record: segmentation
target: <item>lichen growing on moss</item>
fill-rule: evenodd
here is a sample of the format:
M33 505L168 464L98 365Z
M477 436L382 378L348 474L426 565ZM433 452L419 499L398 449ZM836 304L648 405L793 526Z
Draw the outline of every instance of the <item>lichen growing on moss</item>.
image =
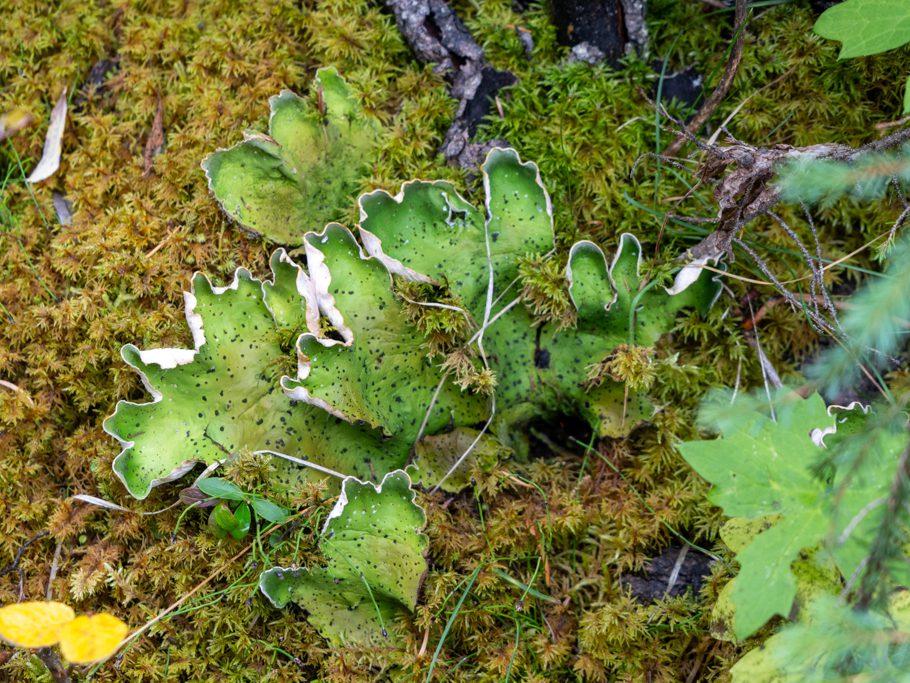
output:
M700 595L637 605L624 594L619 576L640 569L678 533L711 550L722 518L704 502L704 485L683 466L671 443L693 437L694 406L707 388L740 379L743 387L760 383L761 371L743 329L751 286L728 280L736 299L725 298L704 318L685 315L655 351L655 424L624 439L582 447L589 435L569 422L547 432L559 453L534 440L547 457L520 466L511 460L477 474L472 493L422 495L427 510L431 568L417 612L414 635L400 651L376 653L329 648L297 613L276 611L255 595L256 562L319 566L315 537L323 519L308 507L330 495L314 484L281 501L306 512L294 530L229 564L240 549L206 533L204 511L174 509L152 517L104 511L64 499L72 493L91 493L138 510L159 510L174 498L154 492L142 503L133 502L109 469L119 448L102 432L102 419L117 400L142 400L142 387L118 356L120 345L190 347L181 309L182 289L199 268L224 285L238 266L267 278L269 248L236 232L210 198L199 161L249 128L266 131L265 100L285 88L304 91L318 65L334 64L391 132L359 190L395 189L409 177L444 177L465 193L472 184L435 154L454 109L442 76L416 64L387 14L374 4L351 0L316 3L94 3L8 3L0 46L0 112L25 106L38 121L0 149L2 175L0 281L0 377L20 389L0 388L0 497L4 502L2 563L10 562L23 542L48 529L21 554L22 591L27 598L44 598L53 565L52 593L83 611L110 611L137 628L226 564L207 588L129 647L118 667L103 667L92 680L368 680L424 678L436 645L471 577L476 576L441 649L433 678L451 680L574 680L679 681L698 665L698 680L722 680L737 651L710 638L707 605L727 577L718 565ZM552 193L559 254L580 237L611 245L626 230L642 238L645 268L671 260L703 235L706 226L666 219L667 200L689 190L674 169L645 158L631 174L638 155L656 149L655 112L646 100L657 80L641 62L622 72L579 64L568 66L543 7L516 12L510 0L454 3L496 68L509 68L520 78L479 133L483 139L504 138L539 165ZM760 9L747 29L745 58L733 88L712 123L717 125L749 97L727 127L751 143L863 142L875 137L869 124L898 117L901 102L894 83L905 53L837 63L836 46L811 35L812 13L803 5ZM729 38L729 16L701 3L649 2L652 55L669 55L669 70L694 65L714 86ZM846 255L891 224L881 209L840 203L815 215L829 259ZM762 348L780 373L790 374L818 344L800 313L777 304L760 323ZM26 172L40 156L46 117L63 84L71 85L71 111L60 172L30 192L21 182L18 155ZM780 273L804 274L787 235L769 222L755 222L745 235L773 255ZM34 660L0 646L5 676L22 681L47 680ZM142 158L161 96L166 144L145 176ZM73 225L57 225L50 196L57 189L74 204ZM711 216L710 196L698 192L676 212ZM0 603L19 599L19 572L0 577ZM258 480L242 454L229 471L251 485ZM829 284L854 282L858 269L829 270ZM530 30L535 46L529 59L516 30ZM560 601L534 597L501 575ZM355 224L353 205L342 222Z
M364 112L358 97L333 67L318 69L308 99L286 90L270 98L269 134L246 132L243 141L230 148L214 152L202 162L211 189L228 215L256 234L279 244L299 245L305 231L318 229L341 215L361 180L362 172L372 163L372 154L378 146L381 128L377 120Z

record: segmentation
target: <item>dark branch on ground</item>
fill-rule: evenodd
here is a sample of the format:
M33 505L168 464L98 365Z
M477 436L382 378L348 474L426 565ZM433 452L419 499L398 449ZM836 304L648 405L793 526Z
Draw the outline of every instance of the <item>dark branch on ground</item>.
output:
M518 82L511 72L494 69L487 63L483 50L473 38L463 22L443 0L387 0L387 5L393 13L399 30L420 61L435 65L434 70L448 75L451 95L459 102L456 115L445 137L441 150L447 160L468 169L476 168L491 147L505 142L498 141L482 144L471 143L471 139L483 117L489 113L492 101L499 89Z
M675 141L663 152L668 156L673 156L680 150L690 136L695 134L707 121L711 115L726 95L732 85L742 59L745 35L745 24L747 17L747 0L736 0L734 26L735 41L732 52L724 71L721 81L686 127L684 133L678 136Z
M54 683L70 683L71 679L59 655L51 648L45 647L37 650L36 655L44 664L48 670Z
M692 259L717 258L724 254L732 255L732 242L737 231L750 221L771 211L780 201L780 191L772 182L781 165L805 157L851 163L866 153L883 151L897 146L910 139L910 126L883 138L857 148L842 144L825 143L803 147L776 145L768 148L751 146L728 135L728 145L722 146L703 143L686 133L707 155L697 172L701 183L715 183L714 198L718 205L717 228L701 242L690 249L686 257Z
M559 43L572 47L572 60L593 63L605 61L614 67L620 66L620 61L631 49L645 50L648 38L645 22L645 0L551 0L553 23L557 28Z
M25 577L23 571L19 566L22 557L24 552L30 545L43 538L49 535L49 531L43 531L24 542L19 548L12 563L0 572L0 578L14 572L18 573L20 588L20 598L21 600L22 586Z

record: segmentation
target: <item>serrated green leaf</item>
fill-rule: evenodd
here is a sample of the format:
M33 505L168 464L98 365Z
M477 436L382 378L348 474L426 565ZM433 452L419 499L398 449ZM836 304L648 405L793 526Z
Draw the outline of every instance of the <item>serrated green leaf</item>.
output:
M784 429L763 415L754 412L750 422L714 441L687 442L680 445L680 453L700 475L714 485L708 498L729 516L750 519L779 515L779 521L758 535L736 555L741 568L731 596L735 609L733 632L739 640L751 635L773 616L789 614L796 592L796 580L789 568L803 549L817 545L827 532L828 520L819 501L826 486L812 475L810 468L818 456L818 447L810 441L807 425L822 425L832 422L820 397L815 396L805 401L797 400L777 413L793 412L783 415L790 428Z
M735 433L722 432L722 439L688 442L679 445L681 454L699 474L713 484L709 499L724 510L728 516L751 518L775 514L784 516L803 511L806 500L812 499L823 486L809 469L821 452L809 437L811 427L817 425L833 425L834 421L828 414L823 400L816 394L804 400L794 396L787 404L779 403L776 407L777 422L760 412L751 413L749 422L741 424Z
M387 474L379 486L349 478L344 481L340 499L328 518L320 540L320 547L326 559L325 566L306 569L272 568L260 576L260 589L277 608L294 601L308 612L310 622L333 644L384 645L397 636L399 619L414 609L423 576L427 569L425 555L428 541L422 530L426 522L424 511L413 501L415 497L408 475L401 470Z
M900 47L910 41L910 5L904 0L847 0L828 9L820 15L814 26L815 32L822 37L842 42L842 47L839 58L845 59L876 54Z
M830 595L839 593L843 587L842 577L833 562L825 559L821 551L801 554L790 566L795 585L795 593L793 602L789 610L790 615L797 612L819 595ZM712 610L711 633L714 638L734 642L738 641L732 626L737 622L737 602L742 601L741 592L737 588L739 577L734 577L720 592ZM724 528L728 527L732 524L741 525L742 534L742 547L748 545L757 534L767 528L771 518L760 518L756 520L747 520L736 518L730 520ZM749 534L746 530L751 524L754 533ZM731 550L739 551L725 540ZM769 592L774 588L768 587Z
M216 151L203 162L210 188L226 213L250 230L280 244L298 245L306 231L320 228L328 222L339 218L357 190L379 139L380 126L377 120L363 111L358 99L334 68L318 69L309 100L287 91L270 98L269 135L247 133L243 142L229 149Z
M882 507L866 509L888 489L905 436L883 434L872 447L866 466L847 472L838 472L832 483L818 478L814 470L824 452L818 432L832 433L837 422L817 394L804 401L791 393L788 401L779 401L775 407L776 421L757 411L742 421L725 420L721 424L722 438L712 441L699 441L680 444L680 452L697 473L714 485L708 498L732 517L766 521L772 515L779 519L736 553L741 568L730 596L735 607L733 631L738 640L749 636L775 615L788 616L797 592L797 580L791 567L802 551L821 545L833 557L843 577L851 577L862 564L881 521ZM841 486L847 476L850 486Z
M204 493L214 498L218 498L223 500L242 501L246 499L248 495L234 483L221 478L211 477L199 481L196 486Z
M105 429L125 446L114 462L114 470L134 497L145 498L153 486L179 478L199 462L209 465L224 460L241 451L274 451L313 462L337 472L368 478L373 471L380 474L404 465L409 447L385 441L381 433L362 425L352 425L314 406L291 402L278 384L290 354L280 346L287 337L285 327L290 319L307 320L306 303L311 294L304 275L297 286L302 270L279 267L268 290L245 269L238 270L231 285L215 288L202 274L194 278L192 291L186 295L187 319L194 336L196 349L156 349L144 352L129 344L122 349L123 360L137 370L154 400L148 403L120 402L114 414L105 421ZM275 485L287 486L325 476L282 460L276 460ZM287 265L286 256L280 250L272 265ZM272 311L281 311L282 324L276 321ZM294 305L303 313L291 314Z

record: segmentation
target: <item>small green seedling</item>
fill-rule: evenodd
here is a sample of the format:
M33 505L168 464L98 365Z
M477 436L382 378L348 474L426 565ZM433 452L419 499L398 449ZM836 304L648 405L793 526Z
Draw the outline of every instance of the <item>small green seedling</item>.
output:
M242 540L249 531L251 523L251 514L249 506L245 503L240 503L232 512L227 503L220 503L213 508L208 521L210 530L219 538L224 539L229 535L236 540Z
M245 492L236 485L225 479L213 477L201 480L196 487L211 498L240 503L232 509L226 502L218 503L209 515L209 527L218 538L225 538L229 535L236 540L240 540L246 536L251 526L251 510L259 517L273 523L283 522L289 515L287 510L259 495Z

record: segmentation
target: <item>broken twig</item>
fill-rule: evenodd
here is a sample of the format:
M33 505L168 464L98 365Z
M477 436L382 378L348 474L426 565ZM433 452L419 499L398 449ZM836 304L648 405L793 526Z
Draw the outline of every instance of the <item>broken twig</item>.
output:
M732 85L742 59L745 34L745 24L747 16L747 0L736 0L734 24L735 40L733 49L722 76L721 81L686 127L684 133L679 135L664 152L668 156L675 156L691 135L695 134L708 119L726 95Z

